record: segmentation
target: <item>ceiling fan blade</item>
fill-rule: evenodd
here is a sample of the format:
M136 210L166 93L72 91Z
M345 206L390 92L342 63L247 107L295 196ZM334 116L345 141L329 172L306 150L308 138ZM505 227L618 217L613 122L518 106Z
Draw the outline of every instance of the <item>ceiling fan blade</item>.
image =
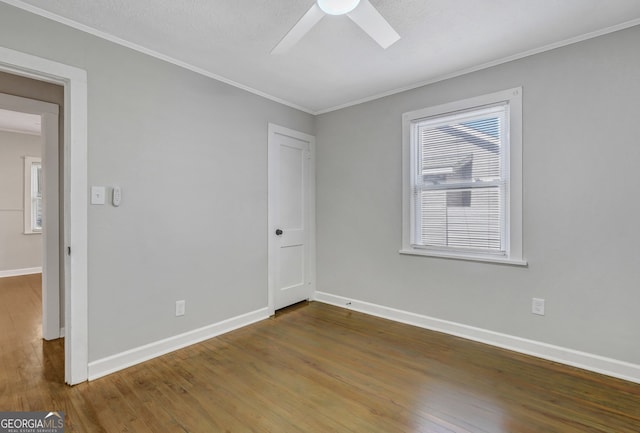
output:
M401 38L398 34L385 19L368 0L361 0L358 6L352 11L346 14L357 24L384 49L385 49Z
M271 52L271 54L281 54L289 50L294 45L320 21L325 15L325 14L315 2L313 5L305 14L282 39Z

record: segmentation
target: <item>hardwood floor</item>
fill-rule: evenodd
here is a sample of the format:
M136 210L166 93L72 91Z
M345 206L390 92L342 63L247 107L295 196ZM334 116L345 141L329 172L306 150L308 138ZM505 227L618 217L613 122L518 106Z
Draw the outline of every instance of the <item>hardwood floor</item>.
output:
M0 279L1 336L0 341L0 411L57 410L65 411L68 432L354 432L372 433L411 432L459 433L596 432L624 433L640 431L640 385L618 380L469 341L317 303L295 306L272 318L111 375L101 379L73 387L63 385L63 341L45 342L40 339L39 275Z

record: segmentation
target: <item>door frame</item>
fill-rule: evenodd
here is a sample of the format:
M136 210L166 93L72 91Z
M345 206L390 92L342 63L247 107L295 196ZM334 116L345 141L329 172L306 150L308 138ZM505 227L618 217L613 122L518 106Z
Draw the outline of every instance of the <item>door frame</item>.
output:
M88 284L87 261L87 216L88 194L87 171L87 74L85 70L6 48L0 46L0 70L6 72L64 86L64 148L63 199L64 215L63 239L64 251L70 251L72 255L64 254L65 333L65 382L71 385L86 381L88 377Z
M311 283L310 294L310 300L315 299L316 281L316 229L315 206L315 137L311 135L281 126L269 122L268 127L268 251L268 314L271 316L275 314L275 298L276 294L278 245L277 238L275 231L278 227L276 210L279 203L279 198L277 194L277 189L279 178L279 153L278 142L274 139L278 135L284 135L308 142L310 147L310 157L308 171L307 188L305 193L309 203L306 216L307 228L307 237L309 274L308 279Z
M63 337L60 319L60 276L59 203L59 179L58 158L59 154L58 139L58 124L59 108L56 104L0 93L0 108L18 112L41 115L41 131L40 135L43 182L43 228L41 236L42 252L42 335L45 340L51 340Z

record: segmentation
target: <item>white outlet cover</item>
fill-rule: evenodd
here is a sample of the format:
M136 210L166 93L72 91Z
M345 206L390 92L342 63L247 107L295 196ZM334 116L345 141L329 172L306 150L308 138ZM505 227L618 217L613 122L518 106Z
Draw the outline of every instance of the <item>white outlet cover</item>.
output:
M532 301L532 313L538 315L545 315L545 300L540 298L533 298Z
M176 301L175 310L175 315L178 316L183 316L185 313L185 301L183 300L179 300L181 301Z

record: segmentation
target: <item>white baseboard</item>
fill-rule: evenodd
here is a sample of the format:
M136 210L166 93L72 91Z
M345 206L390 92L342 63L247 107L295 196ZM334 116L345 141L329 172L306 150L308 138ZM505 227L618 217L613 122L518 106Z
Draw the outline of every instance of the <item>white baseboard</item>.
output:
M630 363L562 347L470 326L417 314L362 301L355 300L322 292L316 292L314 297L317 301L407 324L460 337L560 363L603 374L633 382L640 383L640 365Z
M220 335L265 319L269 317L267 307L259 310L235 317L178 335L117 354L89 363L88 368L88 379L93 380L157 357Z
M26 268L10 270L3 270L5 271L0 270L0 278L27 275L33 274L42 273L42 267L34 267L32 268Z

